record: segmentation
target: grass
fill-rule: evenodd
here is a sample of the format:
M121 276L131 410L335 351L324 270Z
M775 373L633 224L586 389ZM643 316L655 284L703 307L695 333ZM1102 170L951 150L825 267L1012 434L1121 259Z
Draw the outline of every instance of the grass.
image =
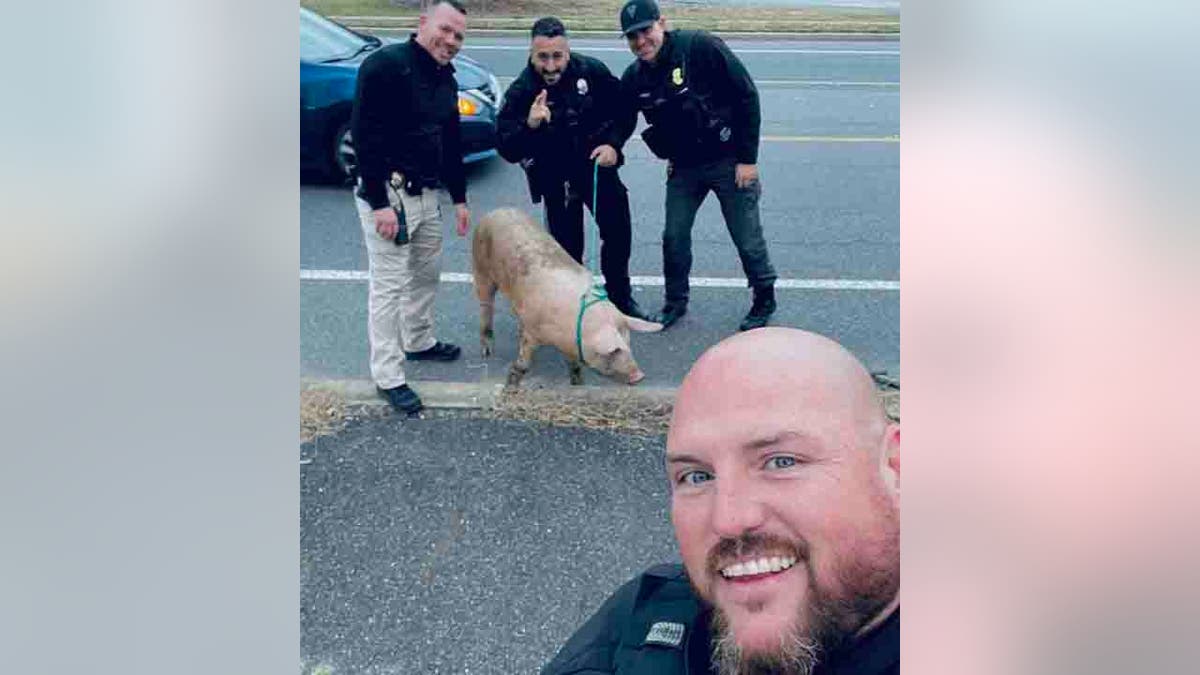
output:
M333 391L312 389L301 391L300 402L300 443L308 442L318 437L332 434L341 429L346 420L346 402L341 395Z
M787 32L800 33L831 32L897 34L900 30L899 13L876 9L821 7L713 7L677 6L664 1L663 12L672 28L699 28L728 32ZM558 15L570 30L617 31L617 14L624 0L600 0L596 2L533 0L476 0L466 2L469 14L468 28L527 30L537 16ZM302 0L301 4L325 15L342 17L353 16L389 17L386 22L349 21L351 25L363 27L412 26L420 10L415 7L416 3L391 0Z

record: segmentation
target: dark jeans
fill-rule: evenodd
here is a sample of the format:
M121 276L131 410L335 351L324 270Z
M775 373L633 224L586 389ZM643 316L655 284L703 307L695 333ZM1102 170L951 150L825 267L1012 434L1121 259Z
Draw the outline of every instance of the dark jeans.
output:
M598 211L592 203L592 178L590 164L585 175L578 176L568 187L565 183L543 187L543 198L548 231L577 262L583 263L585 235L583 209L585 204L596 218L601 242L600 263L607 293L615 300L624 300L629 296L630 288L628 266L631 250L631 220L627 191L614 168L599 169L597 197Z
M735 184L735 162L731 158L712 162L693 166L674 166L667 181L665 226L663 236L663 250L666 299L668 303L686 303L689 295L689 276L692 264L691 234L697 211L710 191L716 193L726 225L737 251L750 287L772 286L777 276L770 262L760 222L759 203L761 184L757 182L746 188L737 188Z

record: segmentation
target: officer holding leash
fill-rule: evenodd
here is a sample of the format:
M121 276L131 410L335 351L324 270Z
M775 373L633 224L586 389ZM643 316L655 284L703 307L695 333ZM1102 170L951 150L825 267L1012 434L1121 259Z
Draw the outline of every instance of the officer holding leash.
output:
M608 297L622 313L639 319L650 320L632 297L628 267L631 250L631 220L627 191L617 173L624 160L620 149L632 131L636 120L633 110L622 104L619 81L600 60L570 51L564 24L553 16L537 20L532 27L529 63L508 89L498 118L499 152L508 162L519 163L526 169L532 201L543 202L549 232L577 262L582 262L584 247L583 206L588 206L596 220L602 242L600 260ZM593 162L599 163L595 188L597 204L593 204Z
M765 326L776 309L774 290L776 274L770 262L759 216L760 185L757 167L760 115L757 87L741 62L720 39L704 31L681 30L667 31L655 0L628 0L620 12L621 28L636 59L625 71L621 82L627 105L642 113L649 126L641 136L655 156L668 160L666 211L663 239L665 305L657 320L668 328L687 312L692 257L691 232L697 211L710 190L717 195L725 221L753 293L752 307L739 326L742 331Z

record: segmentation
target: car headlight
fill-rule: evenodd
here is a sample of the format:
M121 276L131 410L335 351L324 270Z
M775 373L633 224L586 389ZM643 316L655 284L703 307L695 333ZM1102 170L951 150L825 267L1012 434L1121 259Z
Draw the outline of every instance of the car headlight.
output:
M457 105L460 115L471 116L477 115L479 111L479 104L472 98L464 94L460 93L458 97L458 101Z

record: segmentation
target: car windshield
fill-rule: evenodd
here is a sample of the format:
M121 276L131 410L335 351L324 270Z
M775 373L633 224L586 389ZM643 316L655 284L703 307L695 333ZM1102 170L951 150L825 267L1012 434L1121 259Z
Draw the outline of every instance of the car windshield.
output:
M372 44L361 36L311 11L300 8L300 59L306 61L321 62L349 58L364 50L364 46Z

